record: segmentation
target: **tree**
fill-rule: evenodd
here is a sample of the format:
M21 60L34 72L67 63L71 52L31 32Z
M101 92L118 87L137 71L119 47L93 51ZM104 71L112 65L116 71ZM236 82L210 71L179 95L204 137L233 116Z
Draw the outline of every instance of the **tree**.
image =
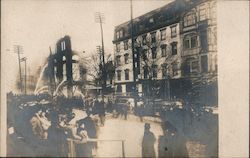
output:
M115 67L111 57L111 54L109 54L105 56L105 70L103 67L102 61L101 63L100 60L101 59L99 54L93 54L87 62L87 68L88 70L87 75L91 77L91 80L95 86L102 86L103 82L106 82L107 78L112 83L113 78L114 80L115 71Z
M180 70L180 56L177 52L173 52L173 48L175 43L171 43L170 38L166 38L164 42L164 44L161 39L161 35L160 30L156 32L151 34L149 33L145 36L143 37L141 36L136 39L135 45L138 55L140 59L140 68L142 73L141 74L141 79L145 79L146 81L146 89L144 93L144 95L152 96L155 97L159 97L161 85L158 80L159 76L159 72L162 71L163 79L166 79L161 81L163 81L167 80L168 82L164 84L168 85L167 86L168 91L169 90L169 79L175 76L174 67L177 72ZM177 42L175 46L177 50Z

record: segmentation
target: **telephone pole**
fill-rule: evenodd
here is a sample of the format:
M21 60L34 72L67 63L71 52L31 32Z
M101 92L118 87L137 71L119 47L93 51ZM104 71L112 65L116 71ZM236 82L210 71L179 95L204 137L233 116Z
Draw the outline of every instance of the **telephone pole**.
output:
M27 93L27 83L26 85L27 81L26 66L26 62L27 58L25 57L24 57L20 59L20 62L25 62L25 73L24 80L25 80L24 84L25 96Z
M105 66L105 57L104 46L103 35L103 31L102 24L104 23L105 19L104 15L102 13L98 12L96 12L95 15L95 21L98 23L100 23L101 35L101 40L102 46L100 50L102 51L100 51L102 54L102 77L103 81L102 79L102 90L104 93L104 89L106 88L106 81Z
M20 82L20 89L22 94L23 91L22 80L21 67L20 54L24 54L22 53L22 49L23 51L22 46L18 45L14 45L14 53L17 53L18 55L19 70Z
M130 0L130 9L131 13L130 11L131 19L131 45L132 54L133 64L133 87L134 97L135 103L135 107L137 107L137 93L138 95L137 90L136 84L137 76L136 60L138 58L137 53L136 51L135 53L134 43L134 39L133 24L133 7L132 0Z

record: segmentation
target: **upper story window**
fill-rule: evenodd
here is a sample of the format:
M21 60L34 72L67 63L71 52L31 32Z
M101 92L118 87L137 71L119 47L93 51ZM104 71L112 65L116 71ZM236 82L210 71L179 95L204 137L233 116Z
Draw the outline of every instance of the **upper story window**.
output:
M142 36L142 44L145 45L146 45L147 40L146 39L146 34Z
M199 12L199 20L201 21L206 19L207 18L206 7L207 6L203 5L201 7L200 5Z
M157 78L157 71L158 73L157 68L159 66L156 65L152 65L152 76L153 78Z
M154 19L152 18L150 18L149 21L149 23L154 23Z
M148 52L145 48L144 50L143 48L142 53L141 55L143 60L146 61L148 58L147 52Z
M156 59L157 55L156 47L154 47L151 49L152 53L152 59Z
M172 26L171 29L171 36L172 38L177 36L177 30L176 26Z
M125 80L129 80L129 69L126 69L125 72Z
M128 48L128 41L124 41L124 50L127 50Z
M129 58L129 54L125 54L124 57L125 64L128 64Z
M172 66L173 76L177 76L178 74L178 64L177 63L173 63Z
M121 56L119 55L117 56L116 57L116 62L119 67L121 64Z
M120 81L121 79L121 70L117 70L117 80Z
M147 79L148 77L148 68L149 67L145 66L143 68L144 75L144 79Z
M119 33L121 35L119 35L121 39L123 36L123 30L120 30Z
M167 52L166 51L166 45L162 45L161 47L161 51L162 57L166 57Z
M184 48L187 49L196 48L198 45L197 39L197 35L193 35L191 36L186 36L184 39Z
M116 46L116 51L119 52L120 52L120 43L117 43Z
M123 37L123 30L118 30L116 33L116 39L119 39Z
M66 47L65 41L62 41L61 44L61 51L63 51L67 48Z
M191 61L190 66L190 70L191 74L193 72L198 72L199 70L199 61L195 60L196 61Z
M154 43L156 42L156 32L152 32L151 35L151 42Z
M196 16L194 12L187 14L184 18L184 28L186 26L190 26L195 24L196 20Z
M165 40L166 38L166 29L162 29L161 31L160 29L161 35L161 40Z
M167 65L166 64L162 64L162 78L166 78L167 76Z
M176 55L177 53L177 42L173 42L172 44L171 42L172 51L172 55Z
M116 34L116 39L119 39L120 37L119 31L117 31Z

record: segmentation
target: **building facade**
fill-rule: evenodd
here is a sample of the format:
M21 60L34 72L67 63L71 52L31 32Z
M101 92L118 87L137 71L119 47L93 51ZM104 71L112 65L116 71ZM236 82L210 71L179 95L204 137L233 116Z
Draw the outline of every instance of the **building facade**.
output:
M133 56L131 46L131 21L127 22L115 27L113 44L114 44L116 67L116 79L115 77L116 92L126 95L133 90L133 70L136 70L136 88L140 95L153 96L170 99L173 98L182 98L191 89L193 84L206 77L217 76L216 19L216 2L212 0L210 1L200 0L196 1L186 0L176 0L168 4L134 19L133 20L133 31L135 62L135 68L133 68Z

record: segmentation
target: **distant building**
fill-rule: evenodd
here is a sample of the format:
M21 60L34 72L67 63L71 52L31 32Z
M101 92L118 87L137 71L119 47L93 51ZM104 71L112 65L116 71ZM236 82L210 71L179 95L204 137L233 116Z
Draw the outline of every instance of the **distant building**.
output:
M168 98L182 98L185 93L192 89L193 79L202 76L217 76L216 20L216 1L212 0L208 1L202 0L175 0L169 4L133 19L133 32L135 47L136 61L135 65L136 73L136 84L139 94L144 95L152 95L152 90L157 97ZM125 95L129 95L133 88L133 70L131 44L131 20L115 27L113 44L115 49L116 73L115 84L116 88L116 92Z

